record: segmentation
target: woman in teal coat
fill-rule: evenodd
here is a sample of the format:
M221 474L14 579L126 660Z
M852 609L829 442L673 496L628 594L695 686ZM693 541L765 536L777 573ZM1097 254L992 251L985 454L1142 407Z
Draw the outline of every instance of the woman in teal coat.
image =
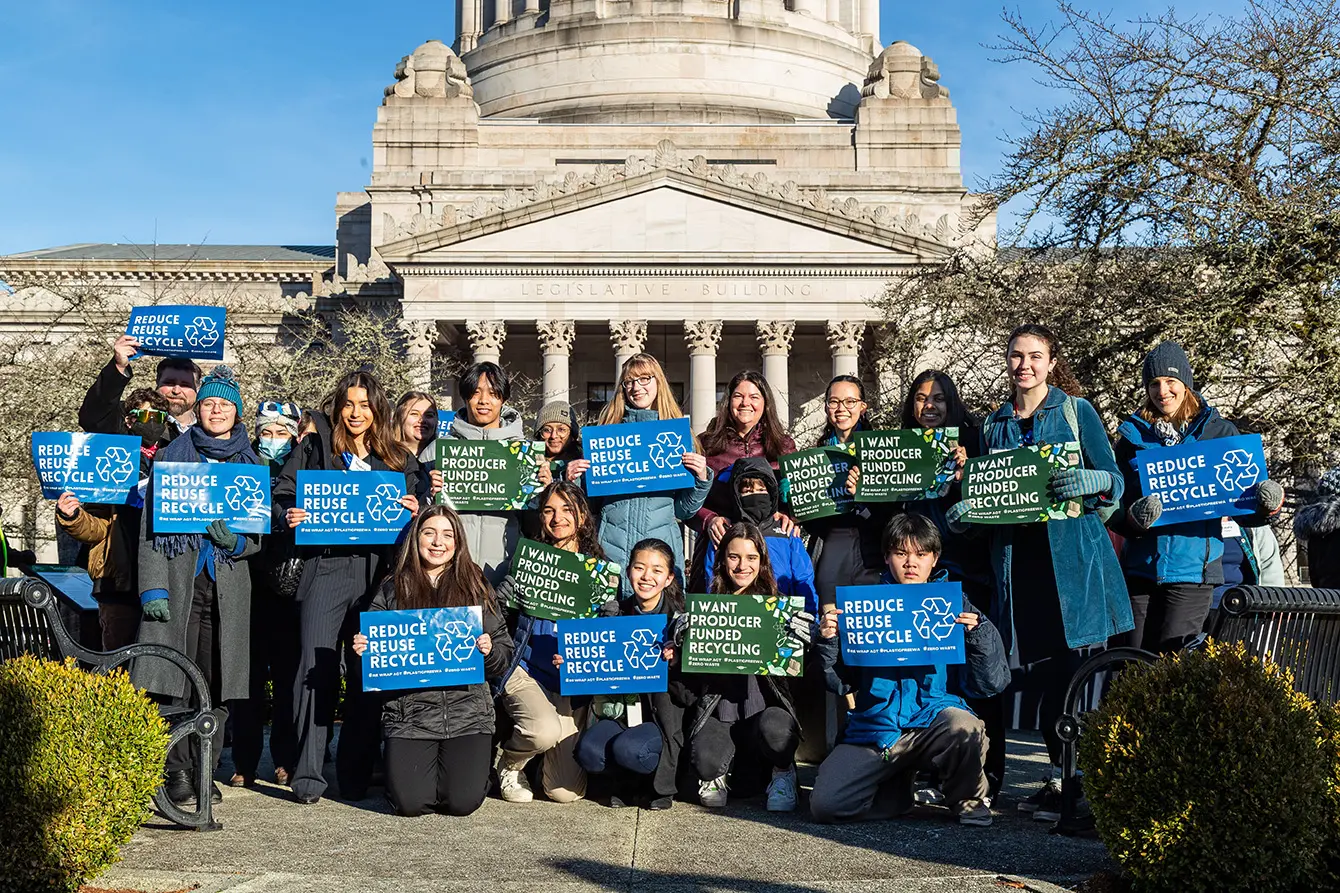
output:
M996 588L990 618L1001 633L1007 652L1017 653L1019 664L1036 664L1035 675L1043 688L1040 721L1053 768L1041 790L1018 805L1042 821L1059 819L1061 741L1053 728L1063 709L1065 689L1080 660L1079 648L1104 644L1110 637L1133 629L1133 620L1124 577L1103 521L1120 503L1124 485L1105 429L1093 405L1066 392L1079 390L1060 356L1056 335L1042 325L1025 325L1012 332L1007 346L1007 363L1012 385L1012 399L994 412L984 423L983 436L987 451L1007 450L1035 444L1079 441L1082 451L1082 465L1055 473L1052 479L1052 497L1063 500L1082 499L1083 512L1077 517L1038 523L993 527L991 549ZM967 503L961 501L949 513L949 522L961 526ZM1066 391L1049 383L1049 378L1071 385Z
M695 450L683 453L682 464L694 475L694 485L677 490L640 495L619 495L591 501L598 514L598 538L609 559L625 567L633 545L645 539L658 539L670 544L675 556L675 572L682 587L684 582L683 534L679 524L694 517L703 505L711 485L712 476L705 457ZM639 353L626 361L621 371L620 396L605 406L598 420L598 425L606 425L683 418L660 363L649 354ZM567 466L566 474L569 481L578 481L591 464L587 459L574 459ZM621 598L632 597L626 575L621 580Z

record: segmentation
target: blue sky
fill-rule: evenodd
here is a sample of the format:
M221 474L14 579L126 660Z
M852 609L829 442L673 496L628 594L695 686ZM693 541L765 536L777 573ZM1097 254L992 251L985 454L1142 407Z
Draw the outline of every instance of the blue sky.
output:
M333 0L238 0L229 3L146 0L0 0L0 254L79 242L333 244L335 193L365 186L369 175L371 126L382 95L399 58L430 37L452 42L454 2L403 0L395 4ZM988 45L1003 31L1000 3L987 0L912 3L882 2L882 40L909 40L935 59L960 115L965 181L970 187L997 170L1006 133L1018 130L1018 111L1032 111L1053 101L1024 67L994 63ZM1131 0L1098 7L1127 18L1165 10L1167 2ZM1013 5L1032 21L1045 21L1055 13L1053 0L1023 0ZM1177 7L1190 14L1218 7L1212 0L1186 0Z

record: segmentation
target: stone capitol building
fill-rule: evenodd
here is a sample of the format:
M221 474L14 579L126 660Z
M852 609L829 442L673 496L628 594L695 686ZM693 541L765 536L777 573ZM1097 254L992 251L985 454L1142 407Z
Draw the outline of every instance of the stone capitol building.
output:
M427 387L437 357L453 354L494 360L541 383L543 394L592 410L614 395L618 364L644 348L660 358L699 430L709 421L726 380L742 368L761 368L777 392L784 420L817 415L823 387L831 374L871 372L873 300L889 280L944 258L966 240L994 245L994 217L968 233L965 221L974 199L962 186L956 113L932 61L908 43L879 44L878 0L459 0L455 46L431 39L400 60L375 116L371 180L364 188L336 195L334 246L139 246L83 244L0 257L0 280L100 282L136 299L166 278L189 280L198 295L243 293L254 310L230 316L230 326L272 336L291 301L381 308L401 315L417 380ZM12 328L41 309L22 287L0 312L0 326Z

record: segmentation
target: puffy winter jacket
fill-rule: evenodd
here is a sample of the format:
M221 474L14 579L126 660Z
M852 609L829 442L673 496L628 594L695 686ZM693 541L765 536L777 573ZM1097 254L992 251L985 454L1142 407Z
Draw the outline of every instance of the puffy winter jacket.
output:
M691 525L695 531L703 531L716 515L724 514L730 517L738 517L735 513L736 501L729 471L740 459L757 457L763 459L775 473L778 463L764 457L761 425L755 425L742 439L733 431L729 433L726 446L721 452L707 455L707 463L713 474L713 481L703 507L697 513ZM796 451L794 440L788 435L784 435L782 454L788 454Z
M1126 538L1121 561L1124 572L1133 577L1150 579L1160 584L1188 583L1218 585L1224 582L1221 560L1224 550L1221 519L1215 518L1171 524L1144 532L1118 520L1115 526ZM1164 444L1151 423L1137 415L1131 415L1118 429L1115 455L1125 480L1120 518L1141 493L1136 457L1140 451L1163 448ZM1186 444L1238 435L1237 428L1201 399L1202 409L1184 433L1182 443Z
M674 553L676 573L682 583L684 579L683 537L679 524L693 517L702 506L712 482L695 478L694 486L675 491L647 494L609 496L599 501L598 539L610 560L626 567L632 546L644 538L657 538L667 543ZM654 421L660 419L656 410L626 407L623 423ZM620 598L627 598L633 594L625 574L621 579Z
M1315 588L1340 588L1340 496L1334 496L1335 489L1331 488L1312 502L1297 511L1294 522L1294 529L1297 537L1306 542L1307 550L1309 579ZM1334 480L1333 476L1340 476L1340 469L1328 471L1323 481Z
M428 740L442 740L478 734L493 734L495 727L495 712L488 682L479 684L407 691L397 695L388 695L382 707L383 737ZM491 637L491 651L484 659L486 679L500 677L511 659L512 642L500 613L486 604L483 611L484 632ZM387 578L371 601L368 611L391 611L397 609L393 579Z

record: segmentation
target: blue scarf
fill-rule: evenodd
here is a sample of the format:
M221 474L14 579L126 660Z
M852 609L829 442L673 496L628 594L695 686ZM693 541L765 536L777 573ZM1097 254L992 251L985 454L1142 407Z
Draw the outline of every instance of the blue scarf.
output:
M207 434L198 424L190 427L170 443L156 452L155 461L200 463L210 459L225 462L259 465L260 461L252 449L245 425L238 421L226 439L215 438ZM152 539L151 547L170 559L191 551L200 552L196 574L203 568L214 578L214 564L216 556L220 556L226 565L232 566L232 556L214 549L213 544L200 534L155 534ZM154 494L146 491L145 504L147 510L153 504ZM153 490L151 478L149 491Z

